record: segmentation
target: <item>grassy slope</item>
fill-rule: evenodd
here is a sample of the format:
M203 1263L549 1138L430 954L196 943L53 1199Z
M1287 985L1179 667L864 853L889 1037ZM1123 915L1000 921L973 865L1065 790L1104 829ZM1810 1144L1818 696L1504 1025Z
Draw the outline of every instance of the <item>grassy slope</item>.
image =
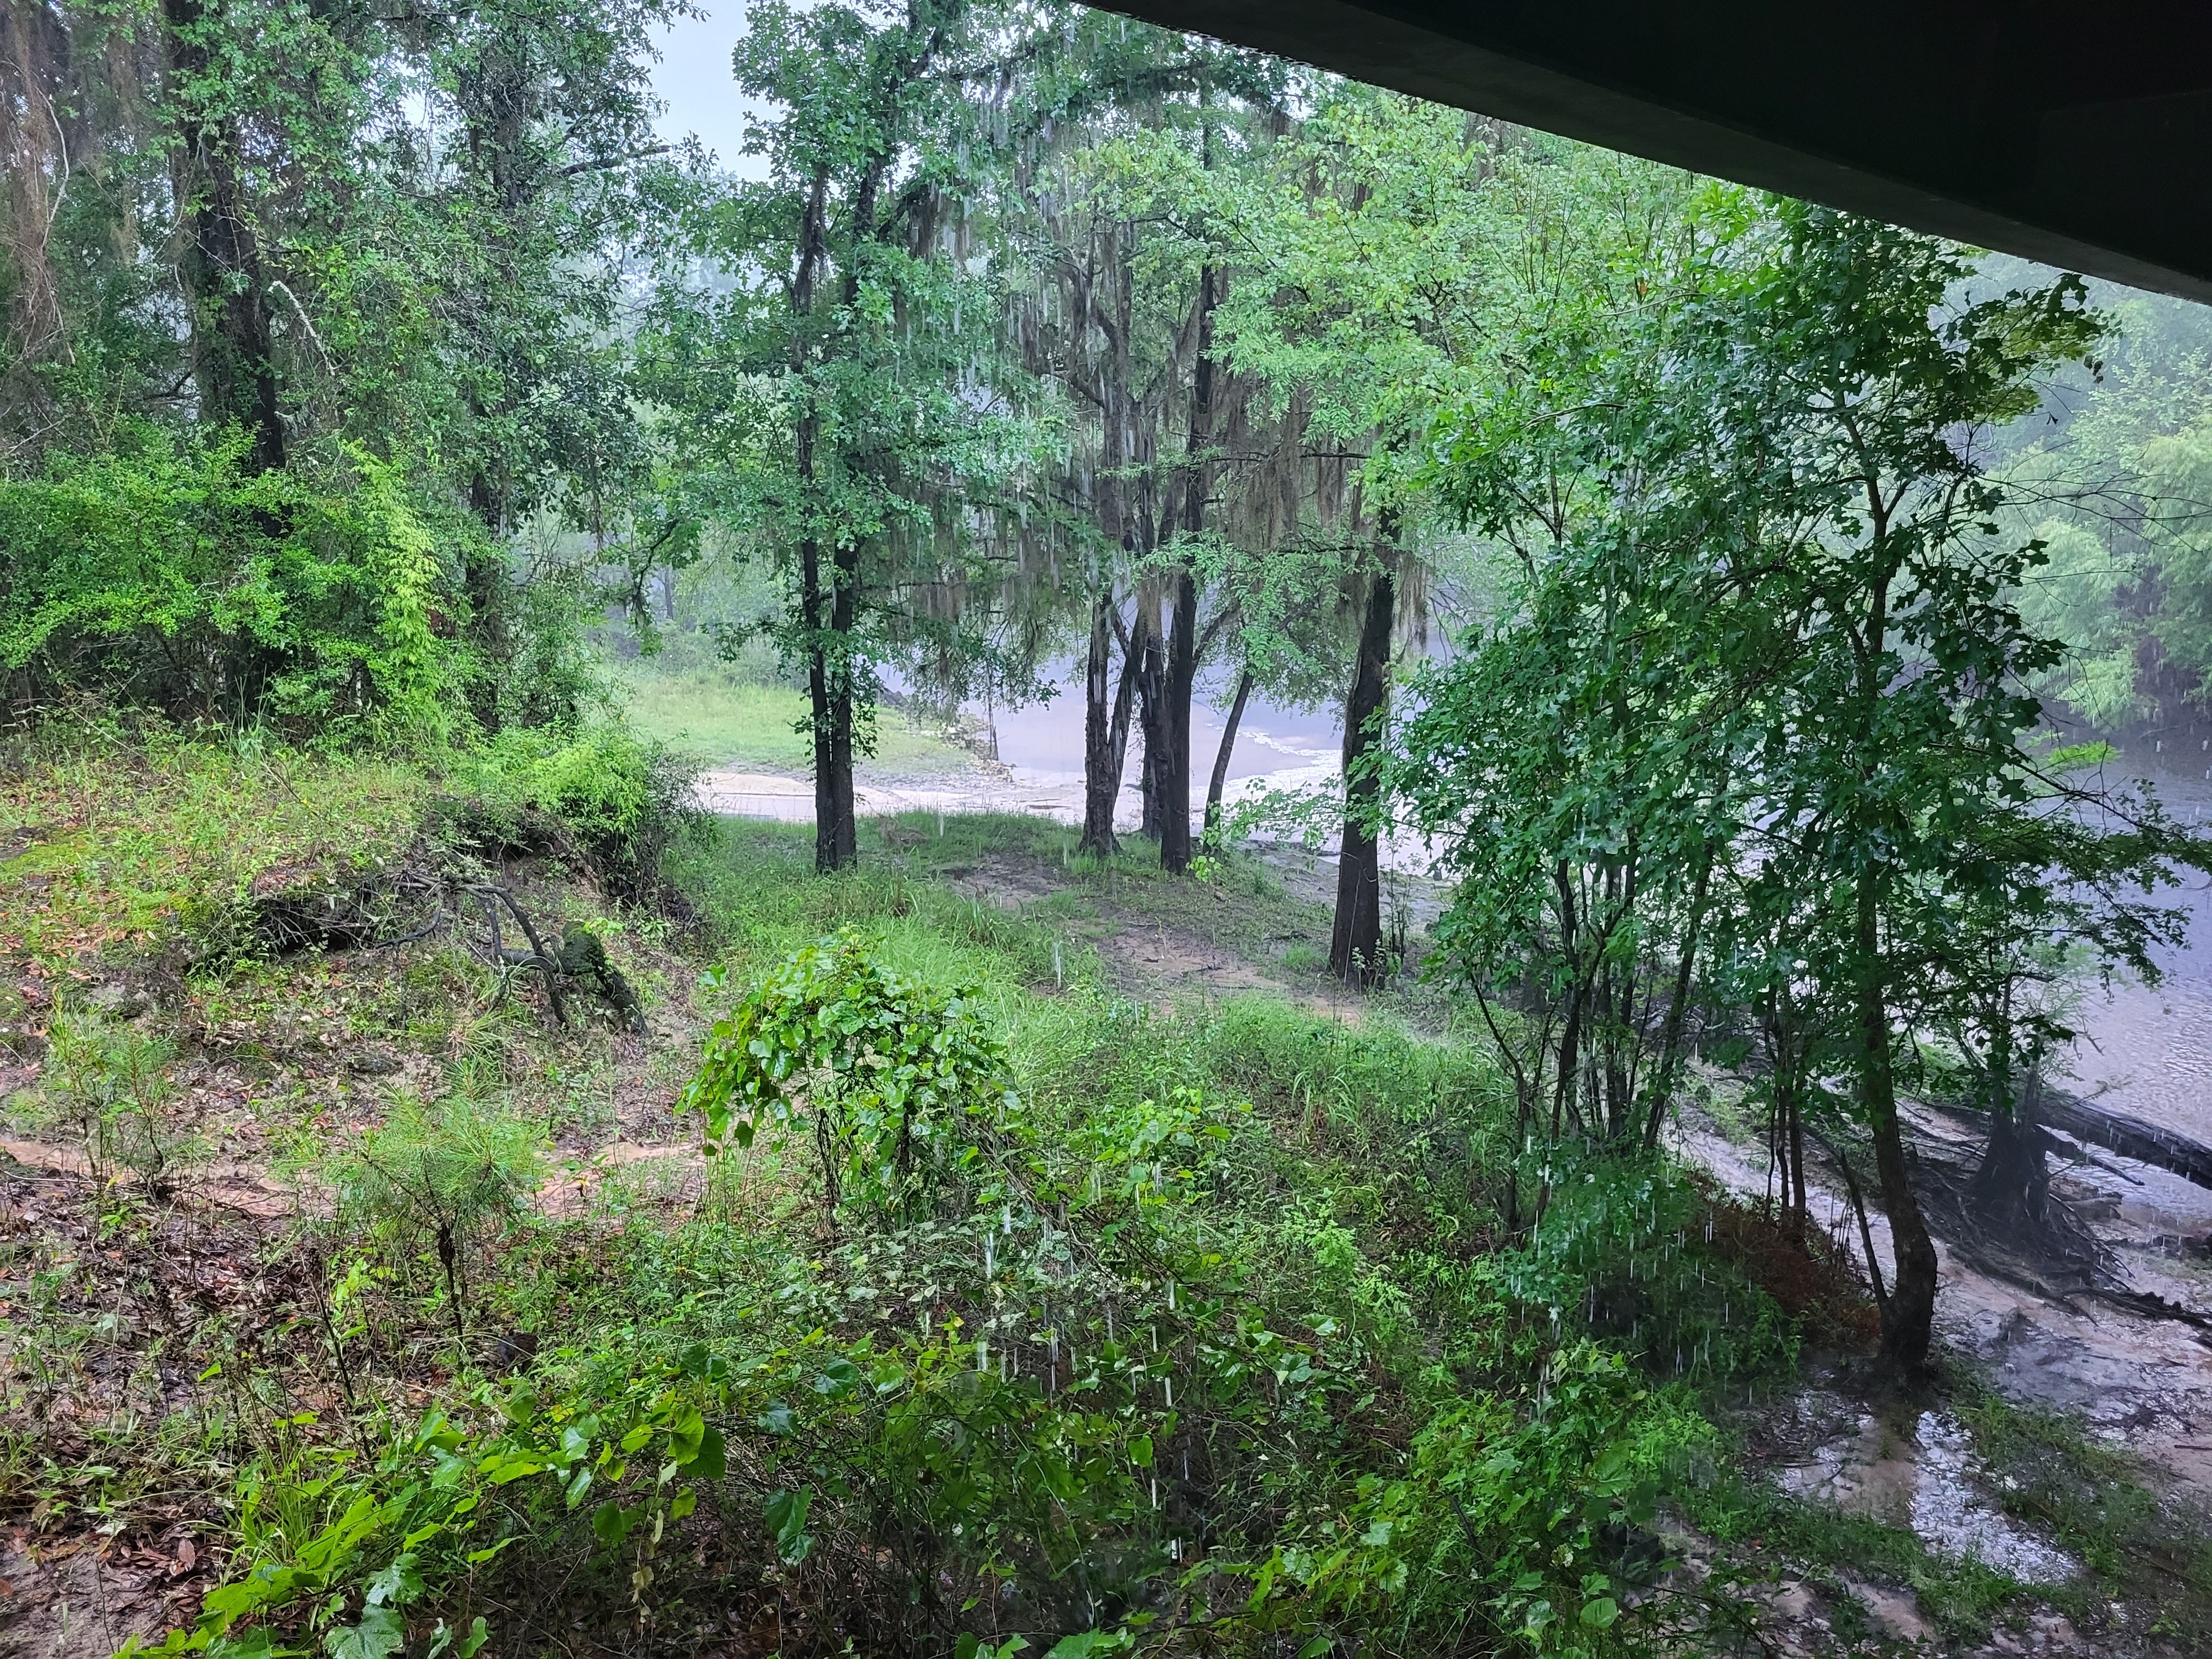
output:
M188 746L158 737L130 751L85 752L23 769L0 792L0 940L7 954L36 963L46 975L97 963L106 954L137 963L206 945L259 884L304 888L338 881L356 866L392 860L415 833L428 785L420 773L403 766Z
M751 1649L946 1644L951 1628L1071 1630L1146 1613L1240 1650L1352 1631L1405 1653L1505 1641L1539 1586L1577 1641L1637 1651L1659 1620L1715 1638L1761 1580L1874 1571L1961 1633L2032 1603L1999 1579L1929 1559L1908 1533L1784 1505L1736 1477L1710 1389L1776 1381L1777 1325L1729 1261L1662 1242L1695 1238L1700 1195L1660 1169L1602 1170L1559 1189L1546 1256L1501 1247L1507 1103L1481 1052L1373 1018L1352 1028L1266 994L1163 1007L1141 943L1177 927L1301 985L1282 957L1316 919L1245 866L1212 890L1168 882L1133 857L1104 872L1064 868L1050 830L1021 820L872 828L864 871L836 882L811 878L803 831L727 822L681 858L702 931L688 943L543 863L501 871L536 915L592 922L648 1000L649 1041L597 1021L562 1032L453 935L386 951L174 965L254 876L298 867L319 880L398 855L430 786L401 769L180 750L31 766L0 787L0 909L11 919L15 1127L57 1144L136 1098L113 1086L136 1063L161 1079L143 1112L174 1159L158 1189L132 1177L126 1136L113 1187L48 1165L5 1174L10 1212L40 1218L6 1242L9 1383L0 1504L29 1539L8 1562L18 1633L97 1595L118 1635L181 1619L229 1553L301 1573L354 1490L390 1511L275 1613L280 1628L367 1619L357 1588L428 1515L409 1626L488 1616L505 1651L714 1651L735 1618ZM791 949L853 926L902 973L975 986L1003 1032L1033 1129L1018 1182L975 1212L830 1234L804 1142L707 1167L670 1111L706 1020ZM2126 1470L1990 1406L1990 1439L2018 1450L2041 1520L2097 1570L2066 1605L2087 1625L2116 1596L2194 1632L2194 1565L2155 1501L2124 1498ZM1680 1524L1720 1546L1706 1587L1602 1626L1573 1619L1611 1559L1559 1559L1606 1481L1641 1473L1667 1486ZM599 1493L650 1505L672 1407L697 1398L727 1430L727 1476L697 1487L665 1546L592 1534ZM625 1429L640 1435L637 1475L599 1462L599 1490L572 1512L538 1474L487 1486L468 1519L450 1506L520 1435L574 1432L613 1456ZM466 1322L458 1341L433 1228L392 1172L437 1167L471 1203L457 1230ZM152 988L149 1014L82 1024L106 1060L65 1075L52 1038L88 985L122 979ZM1576 1340L1580 1313L1636 1303L1650 1382ZM414 1427L433 1406L453 1414L460 1464ZM692 986L707 958L730 968L723 990Z
M746 681L711 670L660 670L648 663L617 664L613 676L625 696L626 716L635 730L712 768L797 774L811 765L811 752L799 730L808 713L805 692L787 687ZM958 773L972 765L972 757L939 727L913 720L895 709L879 713L872 767L896 776Z

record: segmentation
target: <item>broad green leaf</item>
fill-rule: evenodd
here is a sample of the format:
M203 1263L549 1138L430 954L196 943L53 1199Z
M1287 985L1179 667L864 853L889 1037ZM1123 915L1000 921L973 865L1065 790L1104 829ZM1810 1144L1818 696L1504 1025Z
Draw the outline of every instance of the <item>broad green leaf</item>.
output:
M388 1659L405 1644L404 1618L396 1608L382 1606L366 1607L357 1625L329 1632L325 1639L325 1651L333 1659Z
M765 1520L776 1541L779 1555L786 1565L794 1565L803 1561L811 1551L813 1539L805 1532L805 1523L813 1495L811 1487L802 1487L795 1491L778 1491L765 1503Z

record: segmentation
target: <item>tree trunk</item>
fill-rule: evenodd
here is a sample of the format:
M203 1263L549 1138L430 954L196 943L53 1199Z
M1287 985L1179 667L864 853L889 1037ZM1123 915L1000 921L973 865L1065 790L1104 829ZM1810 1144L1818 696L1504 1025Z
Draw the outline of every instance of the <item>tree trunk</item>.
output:
M2047 1140L2039 1110L2039 1079L2033 1067L2015 1101L1991 1101L1990 1141L1972 1182L1971 1195L1976 1217L2007 1239L2032 1243L2048 1228L2050 1208Z
M842 870L858 862L854 772L854 738L855 690L848 647L853 636L859 574L857 549L841 545L833 554L834 589L830 604L830 638L836 650L830 663L827 771L818 735L816 757L817 779L817 869Z
M1383 979L1377 826L1382 785L1371 765L1381 739L1379 727L1388 705L1392 629L1395 608L1394 556L1385 549L1370 578L1354 677L1347 702L1342 756L1346 798L1330 959L1331 971L1346 985L1373 987Z
M1579 933L1572 877L1566 860L1559 859L1554 864L1553 882L1558 898L1559 951L1574 970L1568 988L1565 1012L1561 1026L1549 1131L1550 1144L1557 1144L1561 1135L1563 1117L1573 1091L1583 1010L1584 982L1579 962Z
M1832 1148L1857 1223L1871 1290L1886 1331L1889 1322L1890 1302L1879 1263L1863 1194L1844 1146L1838 1140Z
M1079 850L1100 858L1109 857L1120 850L1114 822L1124 771L1126 750L1137 678L1133 637L1125 646L1122 670L1109 705L1115 602L1110 585L1101 588L1095 599L1085 684L1085 821Z
M1170 618L1164 663L1160 753L1157 767L1161 867L1171 873L1182 873L1188 868L1192 853L1190 799L1191 720L1196 670L1196 586L1194 573L1186 565L1175 571L1170 589Z
M2038 1120L2087 1143L2172 1172L2199 1186L2212 1188L2212 1148L2162 1126L2148 1123L2060 1093L2039 1094Z
M1703 921L1707 902L1713 854L1709 842L1703 849L1692 898L1690 914L1668 1010L1662 1029L1660 1061L1653 1080L1652 1097L1644 1125L1644 1145L1647 1150L1656 1147L1671 1102Z
M1896 1103L1892 1067L1892 1032L1881 964L1875 872L1863 869L1858 877L1856 924L1856 994L1863 1111L1872 1135L1883 1207L1892 1226L1894 1276L1882 1315L1885 1356L1909 1376L1925 1371L1932 1341L1932 1319L1938 1280L1938 1256L1912 1189Z
M1791 1211L1793 1232L1802 1241L1808 1228L1808 1212L1804 1147L1802 1091L1795 1084L1793 1072L1793 1084L1787 1096L1786 1107L1789 1146L1793 1183Z
M1892 1065L1893 1036L1880 931L1880 887L1884 874L1875 848L1883 842L1879 823L1861 822L1858 829L1853 945L1862 1109L1873 1140L1882 1202L1892 1227L1895 1277L1882 1308L1883 1352L1906 1376L1924 1373L1932 1342L1932 1320L1938 1279L1938 1258L1914 1193L1897 1109ZM1872 733L1881 700L1888 599L1895 573L1893 565L1879 573L1869 586L1867 614L1857 642L1861 731ZM1887 541L1887 522L1876 505L1872 532L1877 546Z
M270 285L243 198L235 123L228 118L204 122L187 114L176 154L173 184L189 233L177 264L190 313L191 355L203 418L211 422L235 422L251 435L253 471L276 471L285 465L286 445L274 350ZM201 0L165 0L172 94L212 73Z
M844 868L856 860L852 769L854 706L849 647L858 583L856 549L833 548L826 594L820 541L810 533L799 540L800 624L805 641L815 797L817 871L824 873ZM816 282L827 260L827 173L817 169L803 212L797 265L787 298L794 318L811 309ZM802 384L794 425L794 468L806 508L813 507L820 421L809 389ZM803 376L809 367L799 330L793 329L790 365L794 376Z
M1160 853L1163 869L1178 874L1188 869L1192 852L1190 801L1190 726L1197 669L1197 597L1195 574L1187 553L1178 562L1171 578L1162 732L1163 750L1158 763ZM1210 487L1215 365L1212 356L1213 315L1219 298L1219 278L1211 265L1202 268L1198 307L1197 353L1194 367L1186 462L1183 469L1181 528L1188 537L1202 534Z
M1209 848L1218 848L1221 839L1222 801L1236 739L1253 684L1253 675L1249 665L1241 671L1211 775L1205 812L1205 842Z
M1770 1115L1770 1169L1775 1173L1772 1195L1775 1214L1786 1215L1790 1206L1790 1152L1787 1133L1787 1102L1778 1087L1772 1098Z
M799 542L801 625L807 640L806 654L815 802L817 871L825 874L845 867L854 860L856 842L853 821L852 738L853 711L849 668L832 646L849 636L851 592L837 582L838 557L829 572L832 591L825 594L820 544L810 536ZM816 421L810 410L800 416L795 428L797 466L802 479L812 478Z
M1163 835L1164 785L1161 757L1165 745L1166 692L1164 680L1164 654L1159 633L1153 623L1152 602L1149 598L1140 605L1137 629L1133 630L1130 647L1137 662L1139 714L1145 743L1141 770L1142 811L1139 833L1158 841Z
M832 781L834 770L832 731L834 714L830 666L822 635L821 568L818 542L810 538L799 542L801 623L808 641L806 656L817 836L816 862L817 872L826 872L837 867L834 860L836 802ZM803 459L807 450L802 435L800 452ZM801 420L802 434L807 423Z

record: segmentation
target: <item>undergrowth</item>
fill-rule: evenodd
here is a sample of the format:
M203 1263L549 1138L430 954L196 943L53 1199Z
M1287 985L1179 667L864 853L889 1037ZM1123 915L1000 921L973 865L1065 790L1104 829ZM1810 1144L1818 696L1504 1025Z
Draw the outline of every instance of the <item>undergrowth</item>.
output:
M1158 1652L1625 1654L1733 1641L1748 1589L1773 1553L1891 1571L1948 1620L1984 1625L2020 1592L1994 1575L1929 1559L1906 1532L1814 1515L1738 1476L1723 1402L1790 1379L1802 1341L1845 1335L1864 1310L1832 1263L1776 1277L1761 1224L1664 1161L1516 1146L1510 1088L1482 1049L1371 1013L1356 1027L1266 995L1167 1008L1124 995L1064 901L1008 908L961 895L919 858L817 879L801 831L729 823L666 852L695 922L688 960L644 912L604 912L661 1035L544 1029L540 1011L446 942L196 969L202 1037L304 1000L396 1060L374 1109L270 1053L258 1112L297 1200L290 1221L210 1231L142 1180L93 1188L68 1237L0 1247L27 1291L5 1316L13 1376L1 1490L12 1515L46 1532L140 1535L187 1490L220 1578L154 1648L223 1655L566 1652ZM54 1088L78 1090L88 1124L143 1120L135 1089L183 1064L116 1014L62 1028ZM1746 1559L1699 1585L1666 1577L1682 1525ZM279 818L246 861L313 855L326 842ZM97 763L155 781L127 811L168 811L158 756ZM2153 1519L2108 1511L2124 1553L2168 1547ZM268 795L247 757L210 750L188 764ZM413 783L391 810L392 845L435 816ZM102 1407L58 1434L52 1407L96 1382ZM628 1162L599 1156L617 1131L658 1140ZM1049 859L1054 843L1024 825L1013 855ZM954 822L989 857L994 830ZM1265 882L1231 860L1215 880Z

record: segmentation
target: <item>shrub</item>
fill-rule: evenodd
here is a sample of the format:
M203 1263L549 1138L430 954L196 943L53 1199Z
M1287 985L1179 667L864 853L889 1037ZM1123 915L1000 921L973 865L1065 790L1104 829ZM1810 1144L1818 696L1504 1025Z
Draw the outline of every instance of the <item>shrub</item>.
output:
M1320 1609L1357 1626L1476 1634L1482 1644L1572 1656L1615 1650L1626 1541L1655 1516L1657 1485L1637 1457L1637 1421L1648 1397L1620 1356L1583 1342L1557 1351L1544 1366L1536 1410L1522 1415L1508 1401L1484 1394L1443 1409L1419 1431L1396 1477L1368 1479L1340 1530L1279 1553L1284 1575L1301 1583Z
M845 1205L866 1216L914 1219L956 1176L980 1169L978 1139L1005 1130L1021 1106L1009 1083L1006 1049L981 1018L970 992L934 990L884 969L860 934L848 931L793 954L712 1030L707 1058L681 1104L705 1115L709 1146L748 1146L762 1127L778 1132L805 1122L815 1142L830 1214Z
M1582 1152L1571 1142L1524 1155L1523 1190L1546 1194L1541 1214L1525 1242L1504 1258L1504 1284L1522 1304L1550 1309L1553 1325L1582 1326L1639 1354L1655 1372L1712 1382L1766 1373L1794 1365L1799 1338L1794 1322L1716 1243L1726 1202L1699 1187L1684 1170L1656 1156L1628 1157L1612 1151Z
M0 662L33 702L85 690L183 716L248 725L267 720L299 733L369 724L410 732L451 730L448 697L459 665L435 633L439 616L460 611L423 519L397 472L361 452L325 488L291 471L249 474L243 436L190 441L143 427L111 454L54 457L41 477L0 483Z
M524 848L544 842L548 827L574 843L620 897L639 897L658 886L662 858L678 840L695 831L702 817L690 804L690 769L661 745L644 740L619 724L596 722L583 725L506 728L487 741L455 757L448 780L460 792L452 807L472 836Z
M383 1126L363 1135L335 1171L342 1217L362 1224L403 1252L434 1253L441 1270L457 1344L465 1359L469 1253L480 1237L521 1216L542 1171L542 1146L535 1131L516 1120L459 1095L434 1105L403 1093Z
M165 1119L164 1109L174 1091L167 1070L174 1056L173 1044L86 1009L58 1010L50 1025L43 1090L55 1112L82 1140L95 1184L105 1188L118 1164L137 1175L150 1193L158 1190L180 1149Z

